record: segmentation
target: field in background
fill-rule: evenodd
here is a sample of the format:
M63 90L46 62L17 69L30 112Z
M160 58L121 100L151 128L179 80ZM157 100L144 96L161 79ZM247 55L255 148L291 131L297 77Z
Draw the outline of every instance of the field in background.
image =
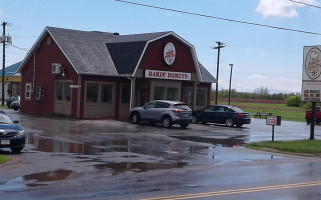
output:
M276 100L269 100L247 99L231 99L231 105L235 106L242 109L243 110L250 113L253 118L255 113L258 112L272 113L272 115L277 116L281 116L281 120L288 121L306 122L305 121L305 114L306 110L301 107L290 107L286 105L284 101ZM229 100L225 99L218 99L218 104L223 104L227 105Z

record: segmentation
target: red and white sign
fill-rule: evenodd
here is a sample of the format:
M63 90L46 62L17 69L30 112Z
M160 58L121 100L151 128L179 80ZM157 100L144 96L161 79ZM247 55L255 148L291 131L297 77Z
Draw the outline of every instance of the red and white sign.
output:
M191 80L191 73L179 72L166 71L150 70L145 70L145 78L149 78L164 79L181 80Z
M176 55L176 52L174 44L170 43L167 43L164 48L163 54L164 60L167 65L172 65L174 63Z

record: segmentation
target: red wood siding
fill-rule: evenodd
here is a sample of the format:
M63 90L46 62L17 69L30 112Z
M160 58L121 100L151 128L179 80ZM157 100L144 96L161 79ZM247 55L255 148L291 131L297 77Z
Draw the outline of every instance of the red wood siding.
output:
M187 72L188 73L196 73L196 71L190 47L183 43L175 37L171 36L165 37L150 43L147 48L139 66L140 69L145 69L165 71ZM163 52L165 45L170 42L173 43L175 47L176 51L176 57L174 63L168 67L163 59Z
M25 112L30 113L52 114L54 111L55 89L55 84L56 80L65 80L72 81L72 84L78 84L78 77L75 71L69 62L63 54L53 39L47 39L51 36L48 33L40 44L36 52L35 59L35 78L34 75L34 55L30 57L26 64L22 70L21 95L21 110ZM38 86L44 86L44 100L40 102L36 100L36 91L32 95L30 100L25 100L25 87L27 83L33 84L33 77L34 79L34 90ZM66 75L64 78L60 77L56 77L52 73L52 63L60 63L64 69ZM77 90L73 89L72 92L72 117L76 117L77 111Z

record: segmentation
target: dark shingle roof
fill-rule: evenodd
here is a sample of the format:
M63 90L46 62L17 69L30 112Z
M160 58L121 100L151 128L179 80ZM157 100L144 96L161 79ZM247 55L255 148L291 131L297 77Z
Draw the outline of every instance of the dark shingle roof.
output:
M204 66L199 62L199 66L200 68L201 74L203 81L204 82L213 83L217 82L217 81Z
M105 44L107 41L116 36L112 33L99 32L83 31L74 30L57 28L51 27L47 27L49 32L61 48L71 63L75 68L76 71L80 74L117 75L117 71L113 63Z
M36 51L36 46L42 41L46 34L48 32L67 58L78 74L82 74L108 76L133 76L141 56L148 42L150 42L158 38L164 37L170 34L172 34L178 38L181 38L172 32L162 32L127 35L121 35L112 33L93 31L83 31L51 27L46 27L42 35L38 38L37 43L34 44L32 51ZM199 63L200 79L199 81L208 82L216 82L215 78ZM18 70L20 73L28 59L30 59L32 52L26 56L26 57ZM193 46L184 41L190 48L194 50Z
M145 41L140 41L136 42L132 42L114 43L107 43L106 45L109 51L114 63L117 68L117 72L120 74L133 74L136 67L141 56L145 46L147 42Z

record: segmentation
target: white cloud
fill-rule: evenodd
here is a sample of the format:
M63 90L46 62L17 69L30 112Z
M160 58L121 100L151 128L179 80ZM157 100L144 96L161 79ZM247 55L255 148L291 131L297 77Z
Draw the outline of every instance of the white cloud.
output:
M257 8L256 7L256 12L263 14L263 18L267 18L271 16L281 17L286 18L291 18L299 16L296 10L297 7L303 7L307 5L305 5L297 3L287 0L260 0L260 2ZM300 2L313 5L318 5L317 1L315 0L300 0Z
M268 77L262 75L256 74L252 74L247 78L250 79L267 79Z

